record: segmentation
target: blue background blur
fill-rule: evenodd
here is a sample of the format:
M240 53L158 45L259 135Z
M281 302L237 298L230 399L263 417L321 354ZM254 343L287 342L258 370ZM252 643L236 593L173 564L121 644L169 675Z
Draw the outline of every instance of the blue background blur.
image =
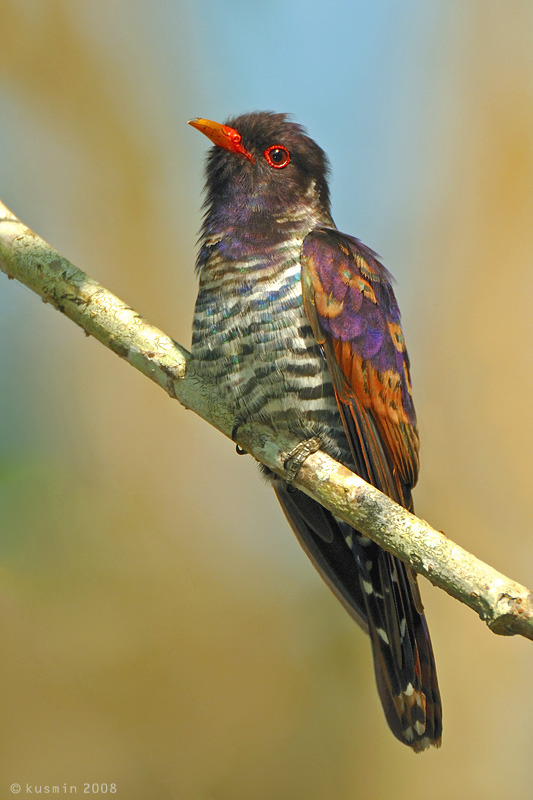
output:
M187 346L195 294L194 261L207 141L184 124L193 115L220 120L255 108L291 112L330 155L333 215L338 225L378 251L395 276L411 357L422 440L422 471L415 497L416 511L459 543L523 583L532 585L531 484L533 361L531 342L533 219L533 6L526 0L505 6L495 0L375 2L170 2L0 0L0 196L28 225L160 327ZM531 791L531 644L492 636L472 613L423 581L423 591L438 662L445 717L444 747L416 758L389 735L375 691L368 643L312 570L249 458L237 458L232 445L22 287L0 275L0 599L2 704L0 794L8 796L11 782L36 785L116 782L122 798L178 798L182 800L416 798L489 800Z

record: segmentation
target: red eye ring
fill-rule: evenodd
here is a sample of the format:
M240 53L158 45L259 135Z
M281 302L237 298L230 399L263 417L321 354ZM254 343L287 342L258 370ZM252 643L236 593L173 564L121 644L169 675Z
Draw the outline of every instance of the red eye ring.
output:
M275 169L281 169L287 166L290 161L290 154L287 148L281 145L271 145L264 152L264 156L268 164Z

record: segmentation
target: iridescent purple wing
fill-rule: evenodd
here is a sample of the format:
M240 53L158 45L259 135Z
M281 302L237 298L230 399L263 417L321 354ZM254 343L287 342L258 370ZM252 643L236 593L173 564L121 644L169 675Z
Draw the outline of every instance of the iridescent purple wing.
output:
M418 438L415 412L412 399L408 357L401 328L399 311L391 285L391 277L374 252L354 238L328 228L317 228L308 234L304 241L302 252L302 283L305 309L315 335L326 355L340 411L350 444L357 471L373 485L407 507L411 507L411 492L418 475Z

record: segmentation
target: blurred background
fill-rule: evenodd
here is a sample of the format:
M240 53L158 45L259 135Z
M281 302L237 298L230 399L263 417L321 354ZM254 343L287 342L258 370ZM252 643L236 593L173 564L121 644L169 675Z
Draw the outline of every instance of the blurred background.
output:
M414 502L418 513L465 547L525 585L533 583L533 538L531 529L533 220L533 7L530 2L415 0L247 3L242 0L113 0L0 0L0 197L14 212L69 258L186 346L196 291L193 268L207 140L184 124L192 115L218 119L259 108L291 112L331 156L333 215L339 227L376 249L394 274L411 356L422 443L422 471ZM118 797L191 800L409 798L491 800L520 793L531 797L532 643L493 636L472 612L422 580L444 701L444 747L416 757L388 733L375 690L368 642L312 570L250 458L238 458L232 444L20 285L0 275L0 634L1 638L0 797L10 797L9 784L118 784Z

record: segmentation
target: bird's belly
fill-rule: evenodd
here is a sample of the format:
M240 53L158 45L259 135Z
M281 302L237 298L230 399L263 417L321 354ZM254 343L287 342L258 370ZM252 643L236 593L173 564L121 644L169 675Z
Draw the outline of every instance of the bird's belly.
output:
M233 294L228 302L221 301L221 292L209 297L205 291L200 293L194 317L192 355L201 365L201 373L213 382L222 397L232 404L237 425L244 422L257 421L268 424L276 431L289 433L301 440L315 436L319 437L323 448L333 456L345 461L349 458L348 448L325 358L313 335L303 309L298 271L298 281L293 281L293 291L282 292L283 303L276 304L276 289L270 283L263 291L236 298Z

